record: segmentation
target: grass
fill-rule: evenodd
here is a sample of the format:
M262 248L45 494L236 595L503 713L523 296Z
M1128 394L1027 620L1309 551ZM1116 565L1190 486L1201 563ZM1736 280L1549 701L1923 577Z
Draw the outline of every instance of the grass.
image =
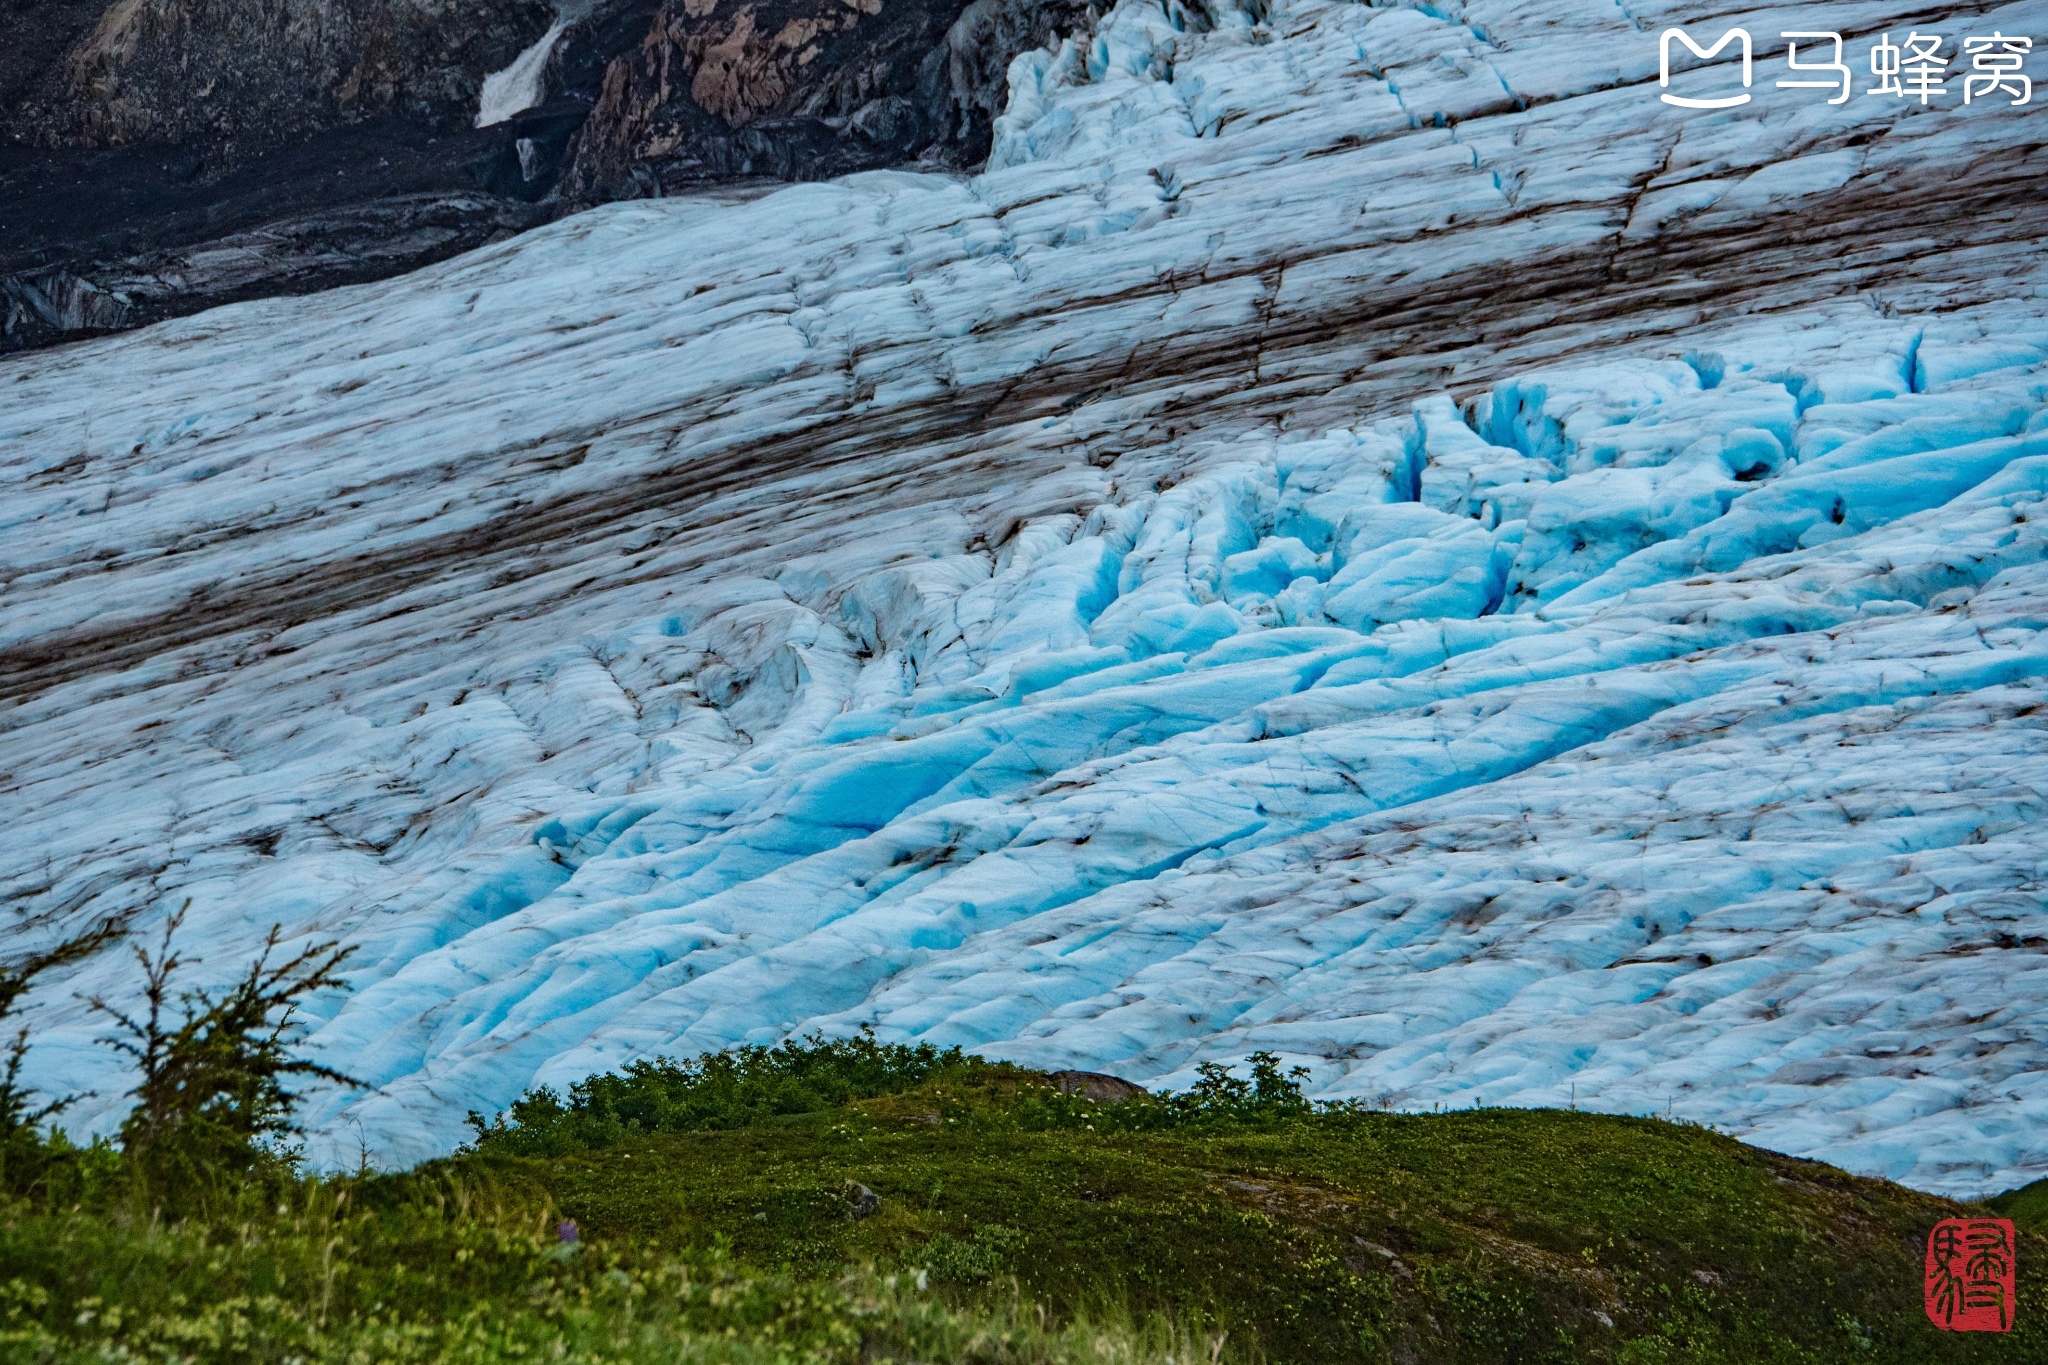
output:
M2048 1179L2043 1179L1992 1198L1986 1202L1997 1215L2012 1219L2021 1227L2048 1235Z
M400 1201L374 1210L352 1201L348 1187L309 1187L307 1198L284 1209L168 1227L140 1219L111 1221L80 1214L8 1219L3 1228L8 1279L0 1289L0 1358L12 1362L128 1361L437 1363L448 1362L846 1362L876 1359L1099 1362L1201 1358L1208 1343L1179 1335L1166 1321L1052 1324L1022 1300L994 1300L965 1312L918 1288L915 1276L866 1273L807 1279L749 1270L717 1247L677 1252L619 1242L564 1244L554 1234L549 1210L485 1185L446 1176L412 1183Z
M408 1173L247 1189L180 1223L156 1218L112 1177L13 1200L0 1217L0 1360L19 1361L813 1361L1728 1362L2048 1360L2048 1202L2039 1186L2009 1196L2022 1223L2018 1328L2005 1336L1940 1334L1921 1315L1919 1244L1934 1221L1970 1207L1747 1147L1705 1129L1650 1120L1550 1111L1483 1110L1437 1115L1308 1110L1274 1069L1251 1083L1212 1073L1191 1097L1104 1105L1056 1092L1037 1075L950 1054L856 1053L761 1052L600 1082L563 1097L532 1097L511 1121L483 1126L474 1151ZM579 1241L559 1241L561 1220L574 1219Z

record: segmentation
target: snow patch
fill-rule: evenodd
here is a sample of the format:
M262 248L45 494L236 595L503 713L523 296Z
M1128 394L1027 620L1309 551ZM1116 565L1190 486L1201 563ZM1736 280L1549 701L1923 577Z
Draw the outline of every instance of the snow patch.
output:
M559 17L541 38L520 53L506 68L486 76L481 89L479 108L473 125L478 128L494 126L540 103L544 97L547 62L557 41L566 29L568 23Z

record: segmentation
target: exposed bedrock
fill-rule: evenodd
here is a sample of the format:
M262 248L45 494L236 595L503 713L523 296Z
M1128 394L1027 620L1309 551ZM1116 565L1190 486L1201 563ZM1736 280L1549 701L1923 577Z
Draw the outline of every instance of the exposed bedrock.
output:
M297 293L404 272L593 203L734 181L805 180L909 161L971 166L985 159L1010 59L1090 20L1076 0L709 0L623 0L556 7L545 0L123 0L0 11L0 129L0 350L38 346L262 295ZM486 79L522 61L534 79L493 93L503 107L479 119Z
M37 75L16 117L17 130L31 143L99 149L149 143L187 147L232 164L252 151L389 113L454 131L472 114L485 75L503 66L547 28L553 12L546 0L116 0L55 64Z
M920 157L954 163L982 160L1005 93L1005 68L1018 51L1048 43L1088 20L1087 8L1073 0L932 0L927 4L888 4L881 0L670 0L656 12L641 46L611 59L567 174L566 193L579 201L627 197L747 174L802 180Z

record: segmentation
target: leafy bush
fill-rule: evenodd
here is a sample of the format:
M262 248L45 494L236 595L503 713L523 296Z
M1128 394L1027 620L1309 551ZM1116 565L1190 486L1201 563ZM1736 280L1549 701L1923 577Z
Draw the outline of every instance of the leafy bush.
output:
M739 1263L815 1280L867 1263L925 1273L929 1292L966 1305L1022 1299L1058 1316L1106 1305L1226 1328L1236 1360L1439 1363L1688 1361L1703 1365L1881 1360L1891 1365L1967 1358L1921 1314L1918 1237L1958 1204L1747 1147L1705 1128L1596 1114L1490 1109L1416 1115L1334 1105L1299 1114L1282 1064L1261 1114L1252 1070L1241 1064L1198 1095L1107 1104L1060 1091L1053 1077L992 1069L977 1085L943 1079L915 1090L736 1129L658 1134L542 1159L490 1154L455 1159L444 1168L545 1190L591 1245L725 1246ZM2048 1244L2028 1233L2021 1254L2020 1334L1995 1343L2012 1360L2048 1357ZM875 1192L880 1207L862 1217L840 1192L850 1180Z
M1701 1128L1589 1114L1498 1110L1412 1116L1307 1101L1301 1071L1259 1052L1241 1070L1205 1063L1189 1091L1094 1102L1052 1077L946 1050L814 1037L592 1077L562 1097L536 1090L479 1131L472 1152L399 1175L311 1179L276 1145L293 1131L286 1078L329 1075L290 1053L294 1002L332 983L341 955L327 944L275 965L276 936L227 994L172 993L170 939L143 963L148 1013L116 1018L143 1074L120 1154L38 1130L65 1102L37 1103L19 1087L20 1038L0 1072L0 1135L42 1163L32 1187L0 1192L0 1360L484 1364L512 1361L861 1365L897 1360L1030 1362L1491 1361L1913 1361L1961 1358L1919 1313L1917 1237L1964 1206L1753 1149ZM2014 1358L2042 1358L2048 1299L2038 1186L1999 1200L2024 1226ZM0 965L0 1017L42 967Z
M978 1227L964 1240L943 1232L934 1236L910 1258L910 1263L926 1270L936 1279L964 1285L984 1282L1014 1269L1013 1256L1027 1240L1020 1230L998 1223L989 1223Z
M1305 1067L1295 1067L1283 1075L1276 1055L1260 1050L1249 1057L1250 1079L1235 1078L1221 1063L1198 1064L1198 1082L1189 1092L1163 1097L1165 1106L1179 1121L1272 1121L1304 1116L1316 1109L1302 1094L1301 1083L1310 1074Z
M546 1087L530 1091L489 1121L473 1110L467 1118L476 1135L469 1151L506 1156L557 1156L606 1148L636 1137L662 1133L741 1128L769 1118L819 1112L933 1085L988 1089L999 1084L1019 1092L1004 1109L1010 1123L1027 1130L1074 1128L1110 1132L1271 1124L1350 1105L1314 1105L1301 1094L1306 1068L1283 1072L1275 1054L1260 1051L1248 1058L1250 1076L1240 1078L1220 1063L1202 1063L1196 1085L1182 1094L1159 1093L1107 1104L1063 1093L1033 1074L948 1049L879 1043L866 1031L855 1037L829 1040L816 1034L770 1047L751 1046L708 1053L691 1060L644 1060L572 1085L567 1098Z
M958 1050L882 1043L867 1034L830 1041L817 1034L773 1047L741 1047L680 1062L667 1058L630 1063L622 1072L600 1075L572 1085L566 1100L548 1087L530 1091L490 1122L474 1111L467 1117L476 1134L472 1150L509 1155L555 1155L610 1146L632 1135L743 1127L766 1118L820 1112L857 1100L902 1093L943 1077L970 1081L1002 1069Z
M1593 1114L1499 1110L1416 1116L1310 1104L1275 1058L1205 1072L1187 1094L1102 1104L1060 1091L1052 1077L940 1053L811 1039L744 1060L738 1053L665 1072L724 1076L726 1107L700 1105L696 1118L754 1123L662 1133L540 1159L487 1151L391 1175L238 1181L186 1212L124 1200L0 1199L0 1359L47 1362L403 1362L474 1365L519 1361L881 1365L890 1360L1027 1362L1444 1362L1910 1362L2046 1356L2048 1243L2022 1231L2019 1325L2006 1339L1961 1344L1924 1321L1915 1237L1962 1205L1749 1148L1702 1128ZM821 1112L784 1114L762 1099L776 1075L838 1079L855 1098ZM878 1207L846 1199L850 1182L878 1195Z
M1236 1077L1228 1066L1212 1062L1197 1065L1198 1082L1185 1093L1158 1092L1117 1101L1098 1101L1046 1087L1026 1088L1007 1109L1017 1126L1028 1131L1075 1129L1105 1133L1125 1132L1204 1131L1282 1124L1318 1113L1353 1112L1357 1107L1351 1102L1310 1102L1300 1088L1309 1072L1299 1066L1283 1073L1278 1057L1262 1050L1248 1057L1249 1077Z

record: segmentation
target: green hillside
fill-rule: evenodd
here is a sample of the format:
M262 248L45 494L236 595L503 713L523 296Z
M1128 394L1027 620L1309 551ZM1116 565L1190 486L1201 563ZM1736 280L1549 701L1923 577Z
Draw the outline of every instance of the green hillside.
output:
M2048 1240L2040 1236L2040 1186L2016 1197L2035 1230L2023 1233L2018 1330L2005 1336L1940 1334L1921 1315L1918 1236L1965 1206L1754 1149L1699 1127L1582 1113L1496 1110L1421 1115L1310 1108L1270 1064L1251 1083L1214 1072L1192 1096L1094 1102L1039 1075L959 1057L854 1042L604 1077L568 1098L532 1096L463 1155L404 1174L236 1186L179 1221L141 1206L110 1151L77 1162L67 1179L13 1201L0 1228L0 1356L10 1361L1183 1361L2048 1361Z

